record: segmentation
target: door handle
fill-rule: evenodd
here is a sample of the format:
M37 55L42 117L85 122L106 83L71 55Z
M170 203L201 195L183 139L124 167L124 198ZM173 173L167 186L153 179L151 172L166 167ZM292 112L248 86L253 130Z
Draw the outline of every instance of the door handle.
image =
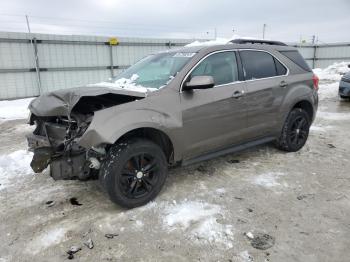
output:
M279 87L287 87L288 85L289 84L285 81L281 81L279 85L281 86Z
M232 96L232 98L239 98L243 96L244 92L245 91L238 91L238 90L234 92Z

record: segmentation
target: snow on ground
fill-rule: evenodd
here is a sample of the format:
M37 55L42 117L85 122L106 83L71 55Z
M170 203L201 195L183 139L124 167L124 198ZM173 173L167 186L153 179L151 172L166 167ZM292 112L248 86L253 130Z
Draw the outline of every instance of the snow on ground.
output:
M350 71L350 68L348 68L348 64L350 64L350 62L338 62L340 63L335 63L331 65L324 69L320 69L320 68L313 69L313 72L319 77L320 81L319 89L318 93L321 100L329 98L333 98L338 97L339 82L342 76L346 73Z
M330 112L318 111L317 113L317 117L320 118L327 120L340 121L346 120L350 120L350 114L348 113L342 113Z
M267 172L269 173L264 173L257 176L252 179L253 184L255 184L263 187L270 188L280 186L288 186L284 183L277 182L280 177L285 175L284 173L278 172Z
M313 72L319 77L321 81L339 81L344 74L350 71L350 67L349 69L348 66L350 63L350 62L339 62L331 65L324 69L318 68L313 69Z
M68 231L68 228L63 225L57 225L57 226L47 229L34 238L29 244L26 250L27 253L36 254L40 252L40 251L50 247L51 246L56 245L66 240L66 235Z
M322 126L324 125L313 125L310 127L310 131L313 132L317 132L319 133L326 132L330 129L333 129L334 127L330 125Z
M11 185L11 180L20 176L30 175L34 173L33 172L30 166L30 163L32 159L32 153L25 150L19 150L14 152L7 155L0 155L0 191L7 187Z
M217 222L217 217L222 216L222 211L220 206L196 201L184 201L184 202L166 207L164 211L163 224L166 229L170 232L174 230L182 229L189 237L195 240L207 242L213 244L218 244L227 248L232 247L233 236L232 225L225 225Z
M250 255L248 251L246 250L247 251L242 251L239 255L240 258L242 262L253 262L254 260L254 258Z
M319 87L318 95L319 93L319 99L322 100L329 98L333 98L338 97L339 82L333 82L335 83L325 84L320 83Z
M29 104L34 98L24 98L26 99L8 100L0 101L0 121L2 120L6 120L23 119L27 118L29 114L28 106Z

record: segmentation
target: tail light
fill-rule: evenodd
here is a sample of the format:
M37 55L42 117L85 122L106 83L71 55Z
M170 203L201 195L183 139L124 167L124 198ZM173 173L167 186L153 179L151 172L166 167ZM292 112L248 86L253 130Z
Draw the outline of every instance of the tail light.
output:
M318 76L314 74L312 78L313 82L313 86L316 91L318 91L319 87L319 80Z

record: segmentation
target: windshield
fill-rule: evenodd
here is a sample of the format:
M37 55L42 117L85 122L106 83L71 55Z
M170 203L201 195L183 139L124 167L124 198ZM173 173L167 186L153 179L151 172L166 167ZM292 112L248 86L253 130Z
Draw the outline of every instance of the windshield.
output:
M158 89L166 85L184 66L196 53L167 52L169 53L162 53L148 56L135 64L111 80L113 83L118 84L121 88L125 87L122 85L128 85L132 84L134 87L154 89Z

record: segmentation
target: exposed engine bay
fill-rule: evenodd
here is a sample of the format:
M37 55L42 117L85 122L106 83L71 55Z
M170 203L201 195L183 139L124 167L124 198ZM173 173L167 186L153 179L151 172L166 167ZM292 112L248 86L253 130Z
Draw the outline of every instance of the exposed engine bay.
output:
M52 116L54 110L62 112L62 108L57 107L57 101L51 101L46 97L40 97L34 100L29 107L31 111L29 122L30 125L36 125L35 131L27 136L29 148L34 154L31 166L34 172L40 173L50 165L50 174L55 180L64 179L76 179L85 180L97 174L106 152L105 147L91 148L87 149L79 145L78 141L87 129L93 118L96 111L140 99L140 97L119 94L108 93L95 96L83 96L76 100L74 104L62 100L62 107L72 106L67 115ZM44 116L48 111L48 107L41 117L35 113L41 113L39 105L49 107L49 102L56 103L56 108L50 111L50 116ZM34 101L38 99L47 99L43 101ZM57 99L56 95L53 99Z

